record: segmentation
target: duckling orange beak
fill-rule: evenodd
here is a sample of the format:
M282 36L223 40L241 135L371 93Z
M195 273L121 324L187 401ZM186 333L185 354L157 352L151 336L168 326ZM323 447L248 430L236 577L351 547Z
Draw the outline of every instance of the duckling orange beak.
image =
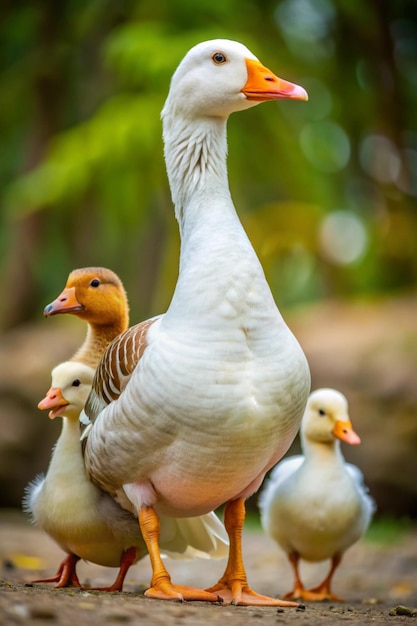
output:
M361 441L359 437L353 429L351 422L348 420L344 421L340 420L336 420L335 425L332 431L333 435L343 441L352 445L358 445Z
M84 306L78 302L75 291L75 286L70 288L65 288L62 292L54 301L47 305L44 309L44 316L46 317L61 313L69 313L77 311L83 310Z
M245 58L248 75L246 83L241 90L248 100L254 100L260 102L270 100L287 99L308 100L308 95L304 88L280 78L256 60Z
M51 387L48 391L45 397L38 403L38 407L40 410L51 409L48 415L49 419L53 419L59 415L62 408L70 403L63 397L62 392L60 388L55 388Z

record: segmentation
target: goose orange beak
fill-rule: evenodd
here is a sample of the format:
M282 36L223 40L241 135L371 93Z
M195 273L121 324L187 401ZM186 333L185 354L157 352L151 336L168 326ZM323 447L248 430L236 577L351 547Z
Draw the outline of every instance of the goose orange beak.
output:
M54 301L47 305L44 309L44 316L46 317L54 315L60 313L68 313L83 310L84 306L78 302L75 291L75 286L70 288L65 288L62 292Z
M60 388L55 388L51 387L48 391L45 397L38 403L38 407L40 410L51 409L48 415L49 419L53 419L59 415L62 408L70 403L63 397L62 392Z
M270 100L287 99L308 100L308 95L304 88L295 84L284 80L278 77L272 72L258 61L253 59L245 59L247 68L248 76L245 86L241 90L248 100L254 100L260 102Z
M352 445L358 445L361 441L359 437L353 429L351 422L348 420L344 421L340 420L337 420L333 429L332 432L333 435L343 441Z

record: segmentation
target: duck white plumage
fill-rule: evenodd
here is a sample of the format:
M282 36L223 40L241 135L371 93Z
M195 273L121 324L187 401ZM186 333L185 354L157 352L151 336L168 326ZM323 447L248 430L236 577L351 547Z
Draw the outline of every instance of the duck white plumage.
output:
M85 411L93 423L86 433L85 463L92 480L115 497L125 507L137 513L153 569L152 587L145 593L148 597L215 601L219 598L238 604L298 605L256 594L248 585L241 552L241 536L245 513L245 499L257 490L266 472L282 457L296 435L309 391L310 377L305 355L278 310L257 257L239 221L229 192L226 162L226 126L228 115L267 100L308 98L302 88L277 78L243 44L223 39L200 43L188 52L174 74L162 115L166 165L181 236L180 271L173 298L166 313L132 328L112 342L102 358ZM224 522L230 541L229 558L223 577L209 591L174 585L159 555L159 515L180 516L200 515L214 509L226 502Z
M110 495L102 491L89 480L86 474L80 440L79 416L90 391L95 370L81 362L67 361L56 366L52 372L52 386L37 407L42 410L49 409L50 419L61 416L63 420L62 432L54 448L47 474L39 477L27 486L24 507L31 515L34 523L53 538L68 555L54 577L33 582L57 582L56 587L80 586L76 571L76 563L80 558L100 565L120 568L113 585L99 589L105 591L122 591L124 580L130 566L148 553L138 525L137 517L120 507ZM165 516L161 520L161 547L164 553L172 558L188 559L196 556L204 558L222 557L227 554L227 536L220 521L214 513L197 518L176 520Z
M345 396L334 389L324 388L315 391L310 395L302 422L300 434L303 454L284 459L273 469L259 500L262 526L265 532L274 539L286 553L294 571L294 589L284 597L302 599L307 601L342 600L331 591L332 579L345 551L363 535L369 525L375 506L364 484L361 471L355 466L345 462L340 447L340 440L352 445L360 444L360 439L353 429L348 413L348 405ZM313 589L305 589L299 574L299 559L315 562L331 559L331 568L325 579Z

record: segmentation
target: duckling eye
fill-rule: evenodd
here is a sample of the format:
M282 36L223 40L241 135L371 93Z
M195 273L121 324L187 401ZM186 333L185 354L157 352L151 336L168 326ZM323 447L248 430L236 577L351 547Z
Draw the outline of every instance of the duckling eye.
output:
M217 52L212 55L212 59L215 64L222 64L227 62L227 60L226 56L222 53L221 52Z
M90 282L90 286L95 287L93 288L97 288L100 284L100 283L99 279L96 278L94 279Z
M326 411L324 409L320 408L319 410L318 408L318 412L320 416L324 416L326 415Z
M77 387L81 385L81 381L79 379L75 379L72 384L72 386Z

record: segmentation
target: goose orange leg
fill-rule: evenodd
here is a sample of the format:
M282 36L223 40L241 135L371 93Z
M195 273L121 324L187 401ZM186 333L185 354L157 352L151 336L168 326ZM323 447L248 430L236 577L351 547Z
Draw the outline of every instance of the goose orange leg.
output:
M193 587L174 585L165 567L161 558L159 547L160 526L159 519L153 507L148 506L140 509L138 513L140 528L149 553L153 575L152 573L151 587L145 592L145 596L158 599L183 601L184 600L195 600L213 602L217 602L221 600L216 594Z
M76 564L79 560L78 556L70 554L61 564L56 575L50 578L38 579L31 582L36 583L48 583L57 582L54 588L75 587L80 588L81 586L76 573Z
M222 598L224 602L233 604L250 606L254 605L265 606L271 606L298 607L300 603L281 600L258 594L249 587L243 562L241 540L243 527L245 516L245 504L243 499L239 498L228 503L225 510L224 519L225 527L229 537L230 544L228 561L225 571L223 575L217 584L207 590L214 593L218 593Z

